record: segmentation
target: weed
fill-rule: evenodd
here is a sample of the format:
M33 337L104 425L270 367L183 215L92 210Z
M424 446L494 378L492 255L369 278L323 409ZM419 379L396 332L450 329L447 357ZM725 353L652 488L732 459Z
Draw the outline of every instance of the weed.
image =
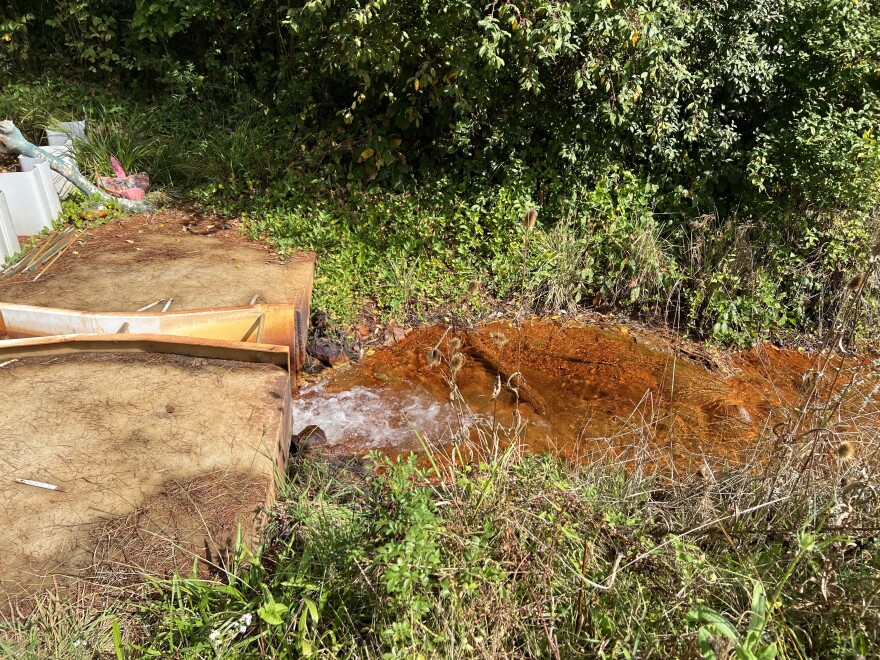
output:
M880 548L874 531L880 510L880 475L873 457L880 449L870 369L833 395L820 397L808 390L787 417L787 430L776 428L739 459L709 464L709 455L692 471L671 467L653 435L663 402L644 401L630 428L613 437L591 439L590 461L570 462L521 451L522 420L514 416L509 426L472 414L455 386L453 365L448 366L452 405L461 421L454 442L445 449L424 445L427 457L369 455L366 469L297 456L278 505L271 513L271 533L265 545L251 552L240 543L232 561L215 580L186 576L151 581L136 618L123 620L121 640L144 653L180 657L346 657L350 658L471 657L705 657L709 658L842 657L867 652L879 642L876 622L880 607ZM52 614L45 612L6 627L7 653L23 648ZM825 432L830 405L837 420L859 432L845 459ZM826 385L840 376L838 362L822 370L822 354L816 364ZM101 618L105 649L112 650L112 628ZM453 345L443 335L437 346Z
M98 107L89 116L86 139L73 139L73 152L80 169L88 178L94 179L100 176L115 176L110 159L115 156L127 173L146 171L151 177L151 181L168 189L180 185L185 174L189 159L183 158L179 147L169 135L163 133L152 113L132 110L123 115Z

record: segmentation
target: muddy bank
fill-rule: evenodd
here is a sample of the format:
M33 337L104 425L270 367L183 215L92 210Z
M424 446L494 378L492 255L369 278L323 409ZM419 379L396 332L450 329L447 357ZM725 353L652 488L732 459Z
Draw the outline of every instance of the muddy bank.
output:
M739 460L762 438L772 437L772 427L785 420L803 395L805 378L814 358L804 353L764 346L748 352L713 356L679 350L672 340L646 330L530 321L520 331L510 322L498 322L468 332L434 326L418 329L400 343L379 350L325 380L305 386L294 408L294 429L316 424L326 432L324 451L359 456L374 448L391 454L421 450L422 440L441 451L473 434L478 420L493 420L507 428L522 420L521 440L531 451L550 452L574 459L589 459L599 452L632 453L633 449L645 450L681 466L700 465L707 456L714 462ZM852 390L867 420L876 423L876 404L860 390ZM463 356L463 364L455 371L449 363L456 352ZM451 402L451 393L456 387L465 405L460 407ZM435 347L439 355L428 355Z

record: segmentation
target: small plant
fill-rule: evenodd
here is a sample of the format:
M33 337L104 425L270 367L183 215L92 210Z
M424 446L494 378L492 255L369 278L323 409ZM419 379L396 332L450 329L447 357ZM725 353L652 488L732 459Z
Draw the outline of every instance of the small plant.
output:
M778 651L776 643L765 644L764 637L769 618L769 613L763 586L756 580L752 593L747 632L742 636L737 630L735 625L713 609L699 606L688 612L688 620L699 625L698 640L702 656L707 660L724 660L732 655L739 660L771 660L776 657Z

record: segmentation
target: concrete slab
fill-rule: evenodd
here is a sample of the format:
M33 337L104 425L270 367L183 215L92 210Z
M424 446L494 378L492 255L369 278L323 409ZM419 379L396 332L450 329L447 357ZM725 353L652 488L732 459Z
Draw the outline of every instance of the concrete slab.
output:
M290 384L288 371L282 366L154 354L89 354L17 360L0 367L0 518L5 530L0 557L0 590L11 600L53 582L87 579L116 584L140 578L141 570L168 575L172 570L189 571L197 555L217 564L234 542L240 524L246 540L256 534L258 511L273 496L276 476L286 460L290 418ZM56 491L21 483L17 479L57 485Z
M252 540L260 530L260 510L275 497L278 475L285 470L290 437L291 369L302 363L305 352L315 255L284 257L240 235L233 222L174 212L138 216L87 230L46 270L20 272L0 280L0 299L12 335L35 334L33 326L66 319L56 332L105 333L119 327L153 334L72 335L0 340L0 523L6 527L0 561L0 594L13 600L47 585L85 579L113 585L142 580L143 573L190 572L195 557L200 555L203 576L211 563L221 566L241 527L244 540ZM272 344L221 341L212 334L214 325L234 325L242 339ZM171 300L168 314L163 304L135 313L158 300ZM62 308L82 312L27 308L20 305ZM286 329L284 337L276 336L274 322ZM32 482L54 485L57 490L45 490ZM289 327L297 328L291 342Z
M87 231L83 245L74 248L79 254L67 254L36 283L22 277L0 282L0 299L6 302L97 312L134 311L159 299L173 299L172 309L198 309L247 305L256 293L265 302L295 302L310 294L315 257L307 255L293 257L285 262L261 249L225 239L191 235L143 234L132 237L130 242L102 246L96 243L108 231L98 228L94 237Z

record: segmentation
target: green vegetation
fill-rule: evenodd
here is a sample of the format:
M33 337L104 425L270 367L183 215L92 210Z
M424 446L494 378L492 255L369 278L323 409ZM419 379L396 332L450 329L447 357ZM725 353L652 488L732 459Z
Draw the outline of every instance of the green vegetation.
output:
M182 576L140 587L135 603L122 601L105 613L93 599L66 606L48 598L27 620L6 626L0 648L8 657L107 658L116 644L130 657L221 658L258 657L391 658L655 657L756 658L868 658L880 642L876 620L880 605L880 549L876 529L878 477L832 447L805 472L799 470L804 456L755 456L773 466L767 478L755 477L754 465L712 473L706 469L680 482L664 478L647 459L626 472L612 460L584 467L509 450L441 475L417 467L413 459L396 462L376 455L365 478L309 459L297 459L284 501L274 512L274 541L254 554L243 548L215 581ZM115 644L113 625L123 631Z
M775 3L659 0L513 1L314 0L290 4L264 0L11 0L0 7L0 109L33 140L50 121L89 117L90 141L75 146L84 173L109 173L109 155L150 174L164 201L242 217L246 231L287 251L313 249L321 253L314 305L341 334L364 313L405 320L478 315L491 305L525 297L535 310L613 309L667 322L700 337L735 346L790 332L831 336L830 347L874 326L880 183L880 10L877 0L781 0ZM808 399L789 411L784 437L764 438L746 464L670 474L646 437L628 454L580 466L517 452L517 432L484 423L476 460L429 465L372 456L367 474L298 456L264 548L240 548L214 581L184 576L121 589L117 599L43 600L27 619L5 622L0 648L8 657L298 657L351 658L568 657L849 658L877 653L880 586L878 436L870 420L834 418L840 407ZM540 212L536 229L526 232L522 218L532 207Z
M322 253L316 303L343 329L366 307L386 317L422 316L458 299L473 279L494 299L505 300L519 280L520 217L530 207L541 214L526 280L537 308L599 307L664 319L698 335L737 345L788 331L822 334L833 317L853 271L861 268L875 240L880 188L880 12L875 1L786 0L777 4L670 0L569 3L534 0L518 3L315 1L301 3L144 0L133 4L100 0L12 1L0 9L0 68L9 74L0 91L0 110L32 135L51 117L75 118L87 108L95 143L79 153L85 171L107 169L107 153L116 152L127 166L145 168L168 194L248 218L248 228L287 249L312 248Z
M692 455L693 464L670 466L669 449L657 443L663 407L652 407L625 434L588 440L589 463L522 452L522 425L515 415L512 426L470 412L457 386L454 358L449 358L450 403L460 420L448 451L433 449L420 438L425 454L393 460L376 452L363 464L310 456L309 446L294 454L262 546L251 550L239 541L230 556L212 566L212 578L200 577L197 558L191 575L132 584L128 567L117 582L109 572L101 578L115 590L86 585L79 599L42 598L28 617L5 621L0 649L7 657L91 657L116 651L118 657L233 658L569 658L702 657L708 659L855 658L872 656L880 643L880 536L880 475L876 393L880 358L853 369L828 350L817 354L797 402L776 411L751 450L723 462L709 454ZM843 306L826 349L838 343L861 311L856 291Z

